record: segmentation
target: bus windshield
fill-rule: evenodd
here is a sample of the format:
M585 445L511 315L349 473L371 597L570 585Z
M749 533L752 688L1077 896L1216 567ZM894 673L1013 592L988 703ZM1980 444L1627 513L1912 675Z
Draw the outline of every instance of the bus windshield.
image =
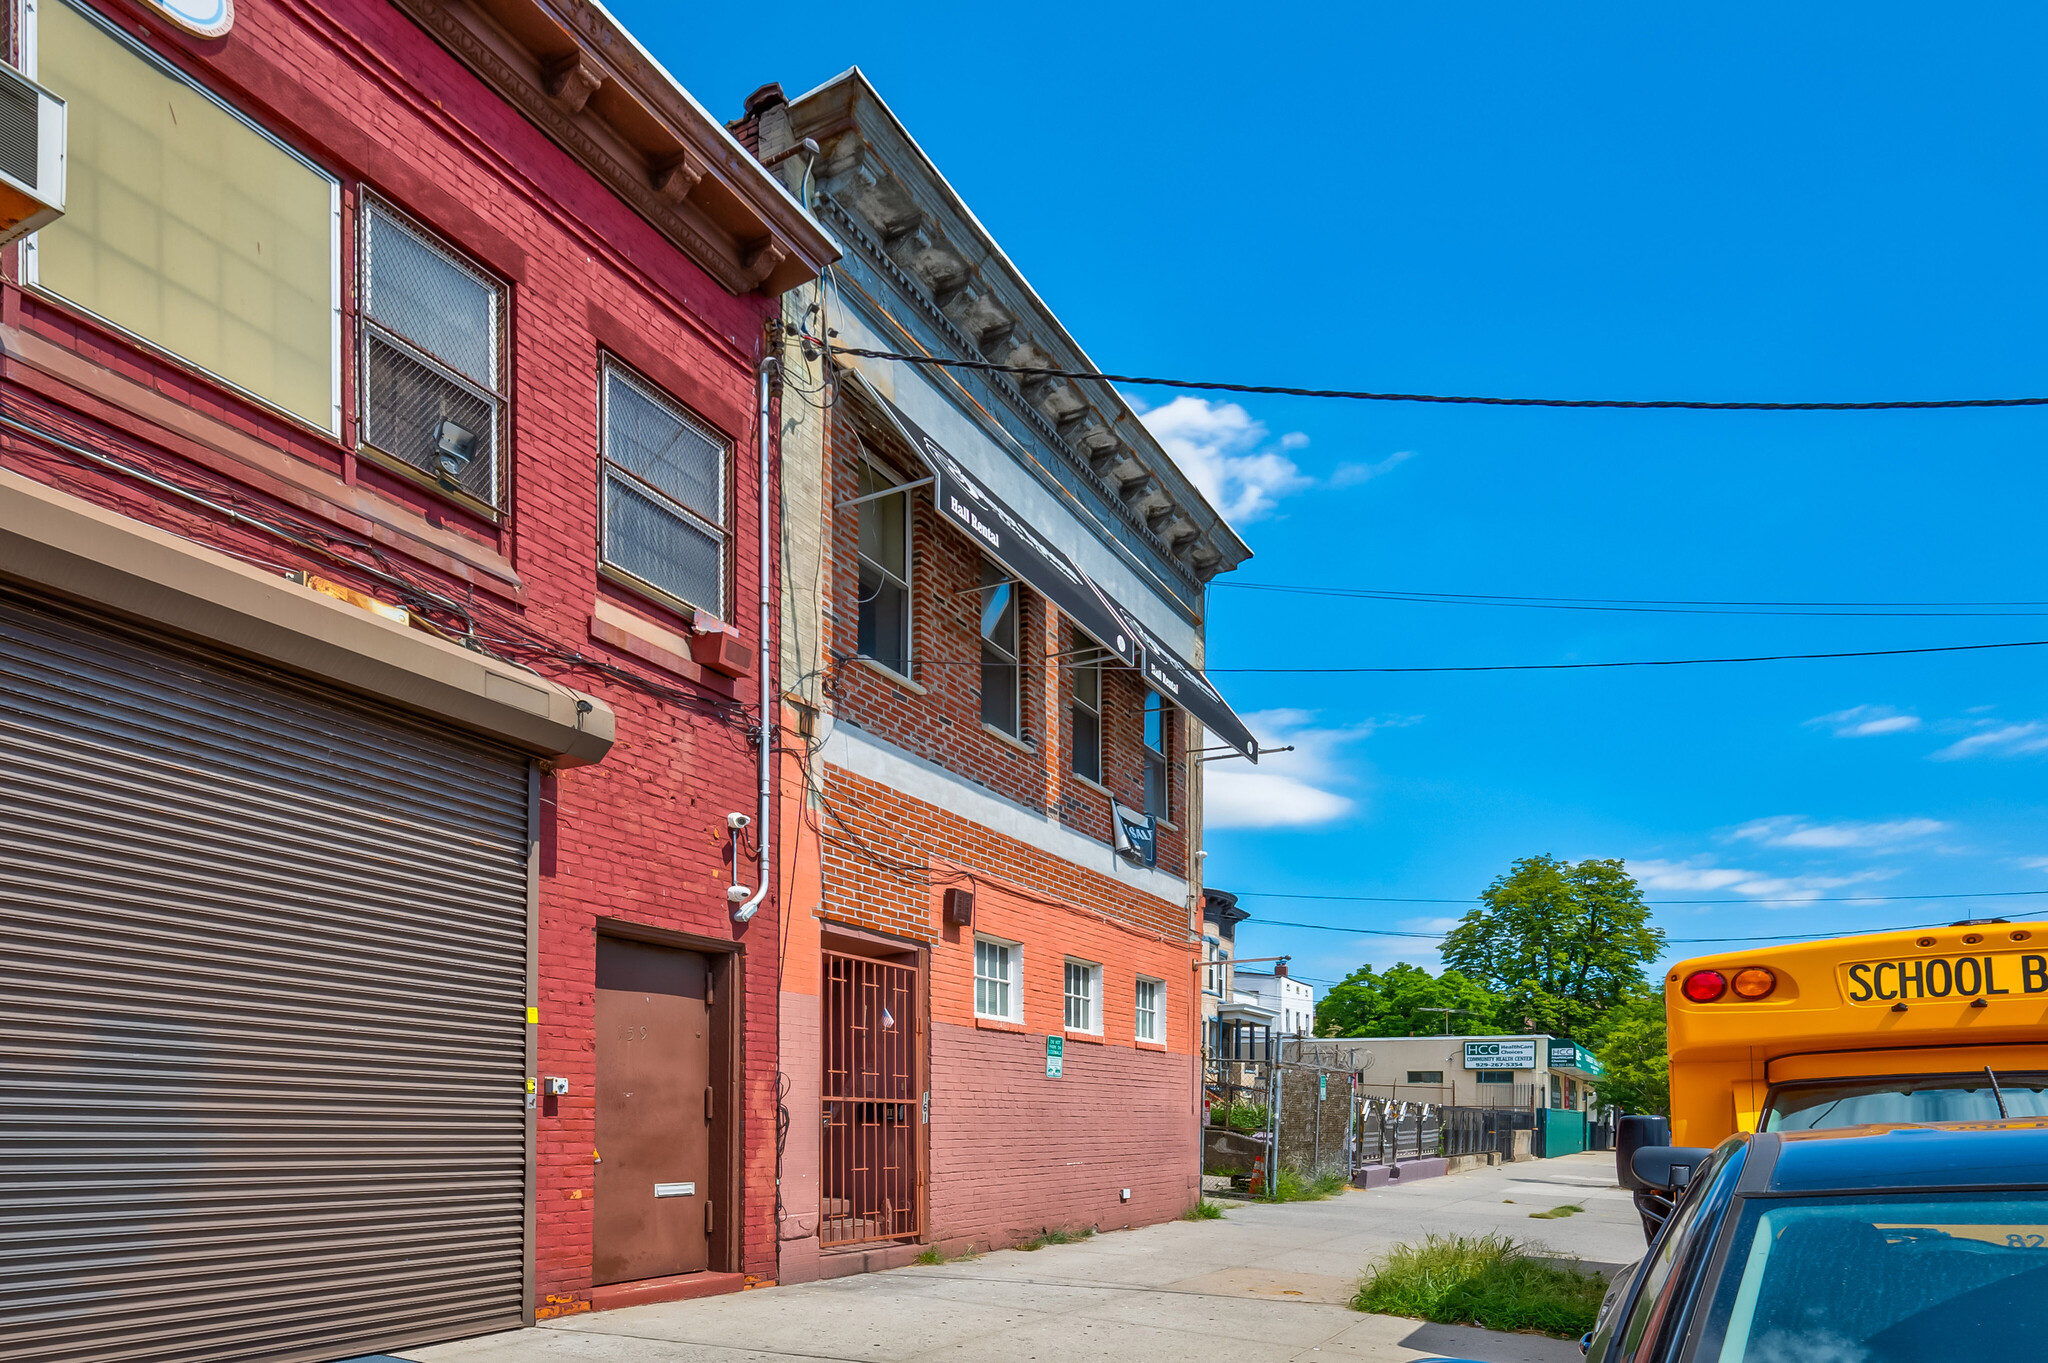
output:
M1816 1130L1859 1125L1994 1120L2002 1117L2048 1117L2048 1076L2040 1073L1998 1074L1998 1095L1982 1074L1904 1077L1867 1077L1818 1083L1777 1086L1770 1092L1762 1116L1762 1131ZM2004 1114L1999 1109L1999 1096L2003 1096Z

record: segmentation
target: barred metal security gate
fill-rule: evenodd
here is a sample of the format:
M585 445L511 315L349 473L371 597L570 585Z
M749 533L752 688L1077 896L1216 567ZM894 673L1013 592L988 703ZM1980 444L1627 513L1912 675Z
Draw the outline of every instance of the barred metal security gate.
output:
M827 1247L918 1236L923 1230L918 1154L923 1112L918 1078L921 1034L916 999L917 969L828 951L824 954L822 1138L820 1242Z
M15 1363L297 1363L379 1351L521 1324L524 1298L527 764L257 671L0 598L0 941L0 1353Z

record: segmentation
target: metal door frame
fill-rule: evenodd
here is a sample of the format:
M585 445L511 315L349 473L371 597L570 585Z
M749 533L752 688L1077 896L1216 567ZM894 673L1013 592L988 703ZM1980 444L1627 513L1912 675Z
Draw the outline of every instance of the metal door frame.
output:
M605 936L690 951L707 957L714 997L710 1013L714 1030L711 1049L712 1087L725 1103L722 1122L714 1121L712 1160L716 1203L711 1258L706 1273L744 1272L745 1177L744 1156L746 1136L745 1065L745 944L632 921L599 917L592 927L592 979L594 983L595 938ZM596 1041L594 1011L590 1032Z

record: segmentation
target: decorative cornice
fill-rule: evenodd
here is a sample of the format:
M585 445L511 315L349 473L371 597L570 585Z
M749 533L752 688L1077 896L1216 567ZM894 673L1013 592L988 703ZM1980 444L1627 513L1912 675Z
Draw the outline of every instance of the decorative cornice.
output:
M1128 503L1118 488L1096 471L1008 375L984 371L979 376L1021 417L1120 520L1167 565L1190 594L1188 609L1198 612L1204 585L1192 570ZM931 325L943 332L965 358L986 359L982 351L941 309L914 277L895 262L857 214L823 191L814 197L814 208L830 218L846 237L858 246L867 262L890 279Z
M720 126L650 61L599 7L582 0L392 0L411 18L732 293L780 293L816 277L838 254L832 240Z

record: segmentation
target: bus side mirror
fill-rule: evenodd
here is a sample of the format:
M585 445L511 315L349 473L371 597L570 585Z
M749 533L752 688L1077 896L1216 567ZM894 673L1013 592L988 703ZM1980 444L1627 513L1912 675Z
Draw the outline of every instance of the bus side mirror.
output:
M1675 1196L1687 1186L1694 1171L1713 1154L1708 1148L1655 1146L1641 1148L1635 1152L1632 1162L1632 1170L1640 1186L1663 1190Z
M1634 1154L1642 1148L1670 1146L1670 1124L1668 1118L1648 1115L1629 1115L1618 1118L1615 1134L1617 1180L1621 1187L1634 1191L1645 1190L1648 1186L1636 1176L1633 1166Z

